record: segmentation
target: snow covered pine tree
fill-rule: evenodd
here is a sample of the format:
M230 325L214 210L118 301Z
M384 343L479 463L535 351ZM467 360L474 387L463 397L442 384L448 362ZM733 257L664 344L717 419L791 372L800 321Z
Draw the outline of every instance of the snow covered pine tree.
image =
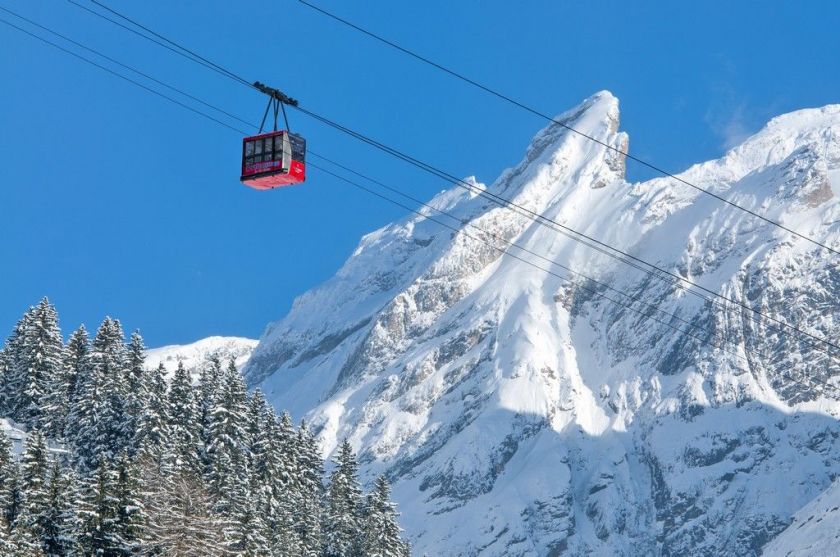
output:
M45 557L154 555L186 557L264 556L269 557L391 557L408 555L385 478L378 479L367 497L359 485L357 460L349 443L343 443L325 491L323 461L314 436L304 424L296 429L287 413L277 416L258 389L250 394L233 361L225 366L213 355L203 365L197 386L181 363L171 377L163 366L146 368L143 338L136 331L126 343L120 322L106 316L91 342L83 325L63 344L55 308L45 299L24 314L0 351L0 418L0 515L0 556ZM6 432L14 425L25 432L23 452L16 458Z

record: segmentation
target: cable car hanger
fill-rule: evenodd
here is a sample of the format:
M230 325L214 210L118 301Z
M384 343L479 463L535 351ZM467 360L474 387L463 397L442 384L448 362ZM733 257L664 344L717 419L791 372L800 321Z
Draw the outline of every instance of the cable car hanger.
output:
M298 101L290 97L278 89L270 87L258 81L253 83L253 87L263 93L269 96L269 99L258 133L262 133L269 110L273 108L274 122L274 126L273 131L277 131L278 109L282 110L284 121L286 126L286 130L290 130L285 107L286 104L296 107L298 106Z

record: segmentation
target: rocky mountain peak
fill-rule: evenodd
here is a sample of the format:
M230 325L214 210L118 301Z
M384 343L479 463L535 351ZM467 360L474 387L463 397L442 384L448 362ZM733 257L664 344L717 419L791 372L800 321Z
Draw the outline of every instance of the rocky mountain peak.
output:
M502 555L614 553L633 554L753 554L788 525L794 512L826 487L840 471L840 407L835 390L813 386L840 376L840 360L823 346L791 332L791 326L828 339L840 337L834 309L840 296L840 265L818 250L668 177L630 185L623 180L627 135L619 130L618 99L602 91L557 118L592 139L553 122L536 135L522 161L491 184L439 193L431 204L455 216L459 232L448 230L423 215L412 215L366 236L335 277L300 297L287 317L268 328L245 369L252 386L259 385L275 405L309 421L328 454L346 437L360 453L366 478L382 472L391 478L418 553ZM838 109L828 107L782 116L718 160L697 164L678 176L827 243L840 244L840 175L837 170ZM704 286L703 295L687 293L662 273L645 273L580 241L573 229ZM525 211L500 206L477 193L486 190L555 222L537 222ZM767 496L767 486L797 485L786 497ZM735 304L706 294L717 291Z

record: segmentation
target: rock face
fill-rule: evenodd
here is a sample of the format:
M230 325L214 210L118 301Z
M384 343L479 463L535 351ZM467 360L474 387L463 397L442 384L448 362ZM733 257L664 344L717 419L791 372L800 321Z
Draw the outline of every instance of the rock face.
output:
M384 472L392 479L403 522L417 555L754 555L790 524L793 514L827 488L840 471L839 398L840 351L814 338L840 340L840 258L669 178L629 184L624 177L625 160L604 145L627 149L628 137L619 130L618 100L602 91L558 118L600 141L600 145L552 123L536 136L521 163L490 185L472 184L661 268L652 276L580 242L566 228L540 225L521 211L508 210L458 187L439 194L429 203L456 216L453 222L429 209L367 235L334 278L300 297L284 319L269 326L244 371L251 386L260 386L274 404L312 422L328 455L345 436L359 450L365 480ZM782 115L723 158L691 167L680 177L840 250L840 105ZM668 272L707 288L688 292L677 287ZM426 217L455 223L457 234ZM715 299L708 291L721 294L735 303Z

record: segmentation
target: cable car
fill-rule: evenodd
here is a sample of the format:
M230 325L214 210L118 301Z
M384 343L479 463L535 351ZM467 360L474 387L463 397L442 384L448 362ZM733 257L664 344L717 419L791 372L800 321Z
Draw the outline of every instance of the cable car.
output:
M302 136L286 131L275 131L267 133L244 138L243 143L242 166L240 181L247 186L260 190L264 190L298 184L305 181L305 154L306 142Z
M258 134L258 135L243 138L241 172L240 181L245 185L258 190L267 190L301 183L305 181L305 164L306 142L303 137L290 131L284 105L298 106L297 101L289 97L279 90L266 86L259 82L254 82L254 88L268 95L269 99ZM274 108L274 130L263 134L263 128L270 109ZM287 130L277 130L278 113L281 109Z

